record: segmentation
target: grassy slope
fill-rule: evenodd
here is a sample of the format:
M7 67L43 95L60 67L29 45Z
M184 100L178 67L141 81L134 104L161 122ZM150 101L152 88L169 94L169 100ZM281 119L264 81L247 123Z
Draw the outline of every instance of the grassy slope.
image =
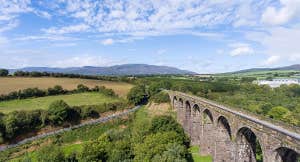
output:
M62 148L63 152L67 155L72 153L74 151L79 151L83 148L83 144L87 142L88 141L93 140L97 138L102 134L107 131L111 129L119 128L122 125L126 125L128 124L128 120L119 120L117 119L110 122L105 123L96 125L92 125L83 127L67 132L62 133L58 136L52 136L20 146L19 147L10 149L2 153L0 151L0 156L6 156L11 158L13 159L9 161L15 162L21 159L26 156L33 158L33 162L37 161L36 158L36 154L35 150L39 150L39 147L44 146L57 140L61 141Z
M200 150L199 146L191 146L189 149L189 150L192 155L192 159L193 157L194 162L212 162L212 157L210 156L203 156L199 155L199 148Z
M45 97L34 98L18 100L15 100L0 102L0 112L7 113L16 110L24 110L43 109L47 109L50 103L56 100L62 99L72 106L81 105L89 105L98 104L117 101L120 99L116 98L112 98L96 92L88 92L86 93L82 93L66 95L49 96Z
M64 153L68 155L75 151L79 151L83 148L83 144L90 140L95 139L105 132L111 129L117 129L126 126L129 124L133 124L133 127L137 129L136 133L142 132L142 129L146 129L145 127L151 120L154 116L159 115L166 114L171 115L175 117L175 112L165 105L162 107L164 107L159 114L155 111L152 111L157 109L157 107L162 105L154 105L152 104L147 107L141 109L136 112L134 116L134 122L132 123L127 120L125 121L117 120L113 122L106 123L92 126L83 127L72 131L66 132L60 135L59 138L62 144L62 148ZM193 157L194 162L212 162L211 156L201 156L197 153L199 153L199 146L192 146L189 150ZM15 162L21 159L26 156L30 157L35 159L37 153L32 150L28 143L26 147L15 149L19 152L25 148L31 151L26 151L22 154L16 157L10 161ZM34 145L40 146L48 140L53 141L56 137L51 137L41 140ZM32 161L35 162L35 160ZM37 149L39 148L34 148Z
M60 85L64 88L70 90L71 90L76 88L78 84L82 84L86 85L90 87L93 87L97 85L100 86L105 86L105 87L113 89L116 93L122 97L125 97L127 93L132 87L132 85L127 83L121 82L114 82L97 80L87 79L67 78L63 78L41 77L36 77L32 78L28 77L0 77L0 94L6 94L12 91L14 91L27 88L37 87L42 89L46 89L55 85Z
M264 79L269 76L273 76L274 74L283 75L287 75L287 74L292 72L296 72L300 73L300 71L290 70L266 70L264 71L253 71L237 73L233 73L217 74L214 76L219 77L257 77L259 79ZM279 76L278 78L280 78ZM284 78L286 78L285 76Z

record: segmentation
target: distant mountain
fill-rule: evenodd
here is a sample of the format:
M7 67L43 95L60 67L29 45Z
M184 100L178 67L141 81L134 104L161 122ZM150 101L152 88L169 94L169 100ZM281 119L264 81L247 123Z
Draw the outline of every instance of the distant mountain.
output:
M242 70L233 72L229 72L232 73L244 73L251 72L266 71L272 71L287 70L291 70L300 71L300 64L296 64L294 65L286 66L282 67L270 68L254 68Z
M19 70L24 71L32 72L33 71L42 72L46 72L67 73L77 74L90 75L148 75L163 74L161 75L168 74L198 74L196 73L191 71L183 70L177 68L166 66L161 66L142 64L124 64L122 65L118 65L107 67L96 67L92 66L76 67L61 68L41 67L27 67L19 69L12 69L11 68L10 73L12 73Z

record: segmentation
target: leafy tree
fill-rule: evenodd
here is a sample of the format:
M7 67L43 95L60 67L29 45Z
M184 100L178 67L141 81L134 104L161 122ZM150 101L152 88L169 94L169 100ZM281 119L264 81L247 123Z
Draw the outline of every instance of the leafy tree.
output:
M63 124L63 123L68 117L68 113L70 108L69 105L62 100L59 100L52 102L49 106L48 112L49 116L49 120L55 125L59 125Z
M96 141L92 141L88 143L83 146L83 150L79 156L79 159L82 161L87 161L85 162L94 161L107 161L108 159L108 153L110 149L110 142L109 138L107 134L102 134Z
M161 156L164 151L167 151L168 147L169 144L174 143L179 144L183 144L182 137L175 132L173 131L169 132L160 132L155 134L147 135L143 143L141 143L137 144L134 148L134 152L135 158L134 156L134 161L153 161L153 158L158 155L160 155Z
M77 87L77 91L81 92L85 92L89 91L89 87L86 86L82 84L79 84Z
M63 152L60 147L53 145L48 145L50 146L46 146L42 148L38 151L36 155L37 159L37 161L42 162L60 162L65 161L65 158Z
M57 85L56 85L52 88L48 88L47 91L48 95L52 95L63 94L64 92L63 88L61 87L63 86Z
M134 87L129 91L128 95L127 93L127 98L130 103L137 105L146 103L148 99L148 95L147 95L145 86L143 85L138 85Z
M283 117L289 113L289 110L287 108L280 106L276 106L278 107L273 107L268 113L268 114L271 118L278 119L283 119Z
M156 103L166 103L170 102L170 100L169 95L165 92L160 92L151 97L151 100Z
M0 76L8 76L9 72L7 69L0 69Z

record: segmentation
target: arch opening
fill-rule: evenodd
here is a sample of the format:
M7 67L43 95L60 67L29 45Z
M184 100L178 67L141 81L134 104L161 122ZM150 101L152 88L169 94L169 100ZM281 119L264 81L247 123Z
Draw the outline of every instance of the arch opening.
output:
M191 135L191 106L189 101L186 101L185 104L185 115L184 126L183 124L184 129L187 134Z
M228 121L224 116L220 116L218 119L218 121L217 126L223 128L225 131L226 129L227 136L228 134L230 141L232 138L231 129Z
M179 98L179 107L182 108L183 108L183 102L182 98Z
M277 155L276 153L276 161L285 162L299 162L300 160L299 156L300 156L297 152L289 148L283 147L279 147L281 148L277 148L276 151Z
M213 117L211 112L207 109L206 108L203 112L203 123L206 124L212 124L213 122Z
M175 95L173 98L173 107L176 108L177 108L177 97Z
M185 103L186 113L186 118L189 118L191 115L191 106L189 102L190 101L186 101Z
M241 127L243 128L240 128L237 134L237 155L238 161L249 162L255 161L258 162L262 162L263 160L263 155L260 143L257 137L253 131L249 128L245 127Z
M200 112L200 108L196 103L193 107L193 116L196 116L198 112L199 114Z

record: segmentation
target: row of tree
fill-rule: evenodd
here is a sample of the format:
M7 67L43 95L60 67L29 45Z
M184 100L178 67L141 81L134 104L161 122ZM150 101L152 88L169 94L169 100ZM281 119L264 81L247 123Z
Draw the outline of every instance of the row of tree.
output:
M40 97L57 95L68 94L78 93L87 92L100 92L106 95L114 97L117 97L117 95L112 89L108 89L103 86L96 86L93 88L89 88L89 87L82 84L79 84L76 89L70 90L63 89L62 86L58 85L49 88L45 90L37 88L27 88L22 90L10 92L9 94L5 95L4 94L0 95L0 101L4 101L16 99L24 99L34 97Z

